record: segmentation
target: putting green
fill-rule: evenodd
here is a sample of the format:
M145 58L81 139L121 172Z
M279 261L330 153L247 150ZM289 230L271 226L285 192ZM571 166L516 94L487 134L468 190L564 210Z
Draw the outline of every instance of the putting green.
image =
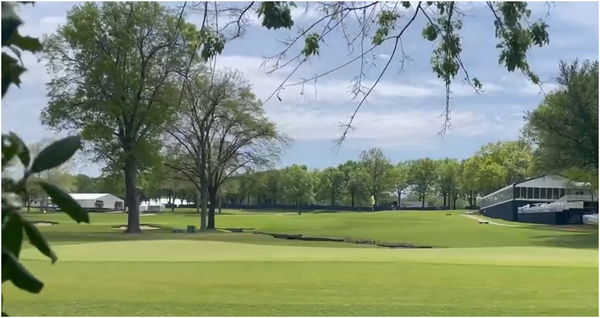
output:
M582 249L532 247L461 248L417 249L361 248L345 249L341 248L262 245L229 242L178 240L152 240L150 241L102 242L59 245L54 248L61 262L78 261L129 262L203 262L226 261L285 261L384 262L399 261L422 262L437 264L470 264L548 266L598 267L598 250ZM22 259L42 260L46 257L31 248L23 250Z

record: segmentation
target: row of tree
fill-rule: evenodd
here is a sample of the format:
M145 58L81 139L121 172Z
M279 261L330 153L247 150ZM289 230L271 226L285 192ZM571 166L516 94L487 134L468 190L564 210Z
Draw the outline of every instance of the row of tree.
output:
M337 166L321 169L309 169L305 166L296 164L282 169L271 169L256 171L250 169L227 178L209 201L209 207L217 208L220 202L237 205L257 205L266 206L285 205L300 206L314 204L337 206L370 206L372 197L376 206L402 205L402 200L419 201L424 208L427 202L440 206L456 208L457 200L464 200L471 206L476 205L476 198L509 183L529 176L533 172L532 148L522 142L499 142L483 146L479 152L472 157L463 161L447 158L435 160L428 158L392 163L378 147L362 152L358 161L350 160ZM187 180L179 171L171 168L175 162L162 162L140 177L138 191L142 201L155 200L166 198L170 204L176 201L199 202L199 191L194 182ZM121 176L108 174L95 178L82 174L70 175L68 165L60 169L56 169L33 177L56 184L69 191L88 193L109 192L122 197L125 193ZM31 190L31 200L39 200L35 192ZM172 152L163 157L173 159Z
M228 204L269 206L280 205L304 206L314 204L334 206L363 206L402 207L404 200L419 201L422 207L432 204L442 207L457 208L457 201L463 200L466 205L475 206L477 197L510 183L526 177L533 173L532 149L525 142L499 142L486 145L474 156L465 160L447 158L435 160L428 158L392 163L379 148L373 148L361 153L359 160L351 160L337 166L321 169L310 169L301 165L294 165L281 169L272 169L241 174L230 180L222 191L223 198Z

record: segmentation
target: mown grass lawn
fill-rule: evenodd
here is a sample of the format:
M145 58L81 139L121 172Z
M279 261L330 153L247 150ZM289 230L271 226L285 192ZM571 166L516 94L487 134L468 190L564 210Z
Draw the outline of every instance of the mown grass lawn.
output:
M260 231L371 239L385 241L437 245L437 249L391 249L346 243L285 240L249 233L173 234L170 229L197 223L197 214L181 212L142 216L142 223L161 225L162 230L150 230L140 235L125 235L111 228L125 222L125 215L93 213L91 225L76 225L60 214L30 214L30 219L56 221L61 224L41 228L51 241L60 260L53 265L33 249L26 248L22 255L25 264L47 284L39 296L24 293L7 284L3 286L5 309L11 315L37 315L194 316L203 315L284 316L288 315L369 316L471 316L475 315L532 316L598 316L598 228L585 226L557 227L523 224L513 227L480 224L453 211L450 217L444 212L398 212L317 214L267 213L226 211L216 219L218 227L253 227Z

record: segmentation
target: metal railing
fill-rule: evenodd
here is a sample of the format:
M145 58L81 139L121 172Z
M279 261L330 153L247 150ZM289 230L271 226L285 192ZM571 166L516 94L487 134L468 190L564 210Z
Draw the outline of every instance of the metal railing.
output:
M591 195L586 195L568 194L570 195L565 195L558 199L556 202L560 202L579 201L593 201L593 196Z

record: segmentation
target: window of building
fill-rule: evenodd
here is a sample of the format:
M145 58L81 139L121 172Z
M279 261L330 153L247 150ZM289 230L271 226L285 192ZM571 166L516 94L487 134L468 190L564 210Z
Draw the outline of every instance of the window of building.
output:
M540 188L540 198L543 199L547 199L546 194L547 194L546 191L548 189L544 188Z
M540 197L540 188L534 188L534 199L539 199Z
M95 207L98 208L103 208L103 201L101 200L96 200L95 203Z
M525 198L527 197L527 191L525 187L520 187L520 195L519 197L524 199Z
M565 194L565 189L564 188L562 189L558 189L560 190L559 197L559 198L564 196Z

